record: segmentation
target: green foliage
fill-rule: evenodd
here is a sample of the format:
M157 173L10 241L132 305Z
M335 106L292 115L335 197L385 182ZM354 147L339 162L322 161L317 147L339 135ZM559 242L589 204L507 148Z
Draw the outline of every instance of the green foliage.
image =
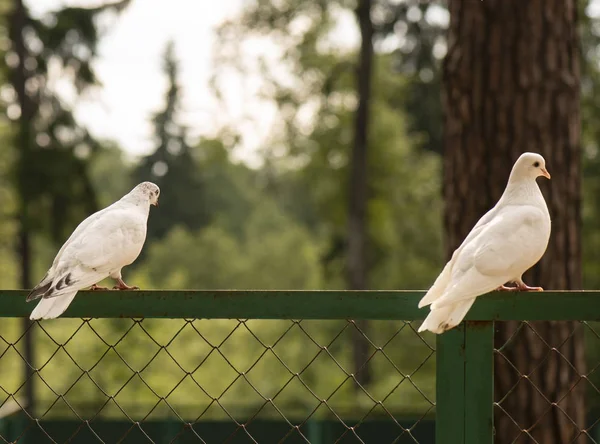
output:
M353 136L353 121L356 97L353 70L355 54L332 43L331 31L337 25L336 16L352 14L350 2L249 2L239 20L226 23L220 29L220 47L221 63L242 70L252 70L253 63L243 60L244 39L272 39L281 49L281 57L275 61L263 58L259 72L264 82L263 94L278 106L281 121L265 153L268 189L294 218L302 221L315 233L326 238L328 245L323 257L326 273L326 285L339 288L342 284L347 223L349 149ZM407 98L415 81L406 82L393 68L397 56L378 52L375 65L369 145L369 262L372 275L371 286L375 288L426 286L441 263L439 159L414 148L426 140L407 130L408 124L403 111L408 105ZM389 25L377 24L382 39L389 30ZM401 8L392 14L399 21L408 11ZM420 67L434 56L430 56L417 60ZM415 268L403 263L408 257ZM436 40L432 31L430 49Z
M145 281L152 288L265 289L296 289L319 288L321 283L318 246L307 231L282 214L273 203L268 201L260 203L246 218L242 239L237 238L220 226L209 226L196 233L188 231L180 227L174 229L162 240L151 245L142 269L143 275L138 278Z
M18 153L14 170L16 187L21 207L22 222L27 230L51 235L55 241L62 241L73 221L79 220L97 209L94 192L88 177L85 157L99 146L89 133L76 122L68 105L52 86L51 65L62 67L63 79L70 80L77 94L95 83L92 65L99 37L96 25L98 17L108 12L121 11L130 1L125 1L93 8L64 8L38 19L30 15L27 8L20 9L21 2L14 1L14 10L8 18L8 32L14 52L10 53L5 67L13 94L9 95L5 104L10 109L20 109L20 114L15 143Z
M174 46L172 42L167 45L164 57L164 70L169 82L165 108L152 117L157 145L156 150L150 155L143 158L133 174L135 184L148 180L157 184L161 189L161 210L154 218L153 224L148 227L148 239L161 238L177 224L181 224L187 228L193 230L205 225L208 221L207 209L204 202L204 185L202 179L202 168L193 157L192 149L188 144L187 129L176 122L180 98L180 89L178 85L178 64L175 57Z
M4 149L0 151L0 288L17 288L18 276L16 253L13 240L17 234L17 226L15 218L17 204L15 194L10 179L10 171L13 165L13 153L8 150ZM0 124L0 139L4 144L10 137L10 133L8 128L4 125Z
M589 16L585 12L590 5L590 0L581 0L579 4L582 18L581 34L582 44L582 95L581 99L583 159L583 203L582 207L583 225L583 262L584 266L583 273L584 288L600 288L600 279L597 272L597 265L600 260L598 252L600 248L600 232L597 228L600 215L600 202L597 198L600 194L600 132L596 123L600 117L600 73L597 67L600 60L598 49L600 44L600 19Z
M99 206L103 208L113 203L131 190L131 178L133 165L125 159L124 154L120 147L110 142L103 142L98 150L93 153L89 160L89 167L88 171L97 199Z
M393 57L393 66L395 71L406 77L410 85L405 90L403 99L395 104L407 117L407 129L410 136L421 138L421 147L442 154L442 131L443 125L441 101L441 58L445 53L446 21L448 13L445 2L437 0L425 2L417 0L403 0L395 2L376 2L375 11L375 19L376 37Z
M242 164L233 163L230 158L224 141L216 139L202 139L194 150L194 155L198 164L202 165L202 174L205 187L204 194L206 207L210 212L210 219L213 225L220 226L238 239L242 238L247 217L264 196L261 190L259 172L253 170ZM195 196L191 196L186 204L197 205L200 204Z
M581 96L582 148L582 172L583 180L582 219L583 281L585 289L593 289L600 288L600 277L598 273L598 265L600 261L600 230L598 230L598 220L600 216L600 201L598 197L600 193L600 133L597 122L600 117L600 72L597 67L600 60L600 17L594 17L588 14L591 0L578 1L581 23L582 59L582 92ZM586 357L589 367L594 368L600 360L600 348L597 343L597 336L589 329L585 329ZM590 389L586 403L596 406L600 404L600 397L596 391ZM600 383L600 376L594 372L590 378L596 386ZM598 332L598 323L589 323Z

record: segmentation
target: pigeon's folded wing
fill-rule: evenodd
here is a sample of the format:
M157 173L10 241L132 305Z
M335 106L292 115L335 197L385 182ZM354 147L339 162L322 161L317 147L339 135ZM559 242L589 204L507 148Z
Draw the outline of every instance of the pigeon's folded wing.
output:
M442 295L447 287L451 277L453 262L457 253L456 251L452 259L446 264L444 268L440 274L436 279L434 283L429 289L423 298L418 302L418 308L421 308L432 303L433 302Z
M105 214L90 223L83 232L66 247L56 268L63 271L60 278L69 283L48 296L53 297L60 296L73 288L83 289L90 286L109 276L109 274L134 261L140 253L145 237L145 224L136 214L122 210L116 210Z
M27 301L35 300L41 297L49 297L56 296L57 286L62 289L67 282L71 282L73 277L73 273L67 278L70 272L65 273L65 268L63 258L64 251L68 248L71 243L76 242L80 235L84 235L88 226L92 224L107 211L111 209L112 205L91 215L79 224L68 239L66 240L57 254L50 268L42 280L35 286L27 297ZM66 268L74 266L70 265Z
M114 270L115 264L125 265L134 261L139 254L143 245L146 233L145 228L145 220L137 214L124 210L116 210L104 215L92 224L86 231L69 249L77 260L82 264L97 271L108 272Z
M80 236L85 233L87 228L100 218L103 217L101 216L112 208L110 206L93 214L88 217L81 222L76 228L71 235L65 242L57 254L54 261L53 265L59 262L65 249L67 248L70 243L74 241Z
M421 308L432 303L442 295L446 290L451 278L454 265L462 250L472 239L476 238L481 231L492 221L496 212L496 208L494 207L480 218L479 220L468 235L454 252L451 259L448 262L434 283L427 292L425 296L419 301L418 307Z
M545 248L540 247L538 222L544 215L539 208L532 206L515 206L499 214L485 226L478 236L462 249L454 265L450 281L443 295L432 304L431 309L439 308L489 292L512 279L520 277L520 273L530 267L539 259Z

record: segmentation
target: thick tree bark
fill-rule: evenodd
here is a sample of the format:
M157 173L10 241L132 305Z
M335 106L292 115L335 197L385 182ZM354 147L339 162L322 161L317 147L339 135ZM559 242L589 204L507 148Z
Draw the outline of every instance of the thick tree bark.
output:
M367 168L369 103L370 105L373 51L373 24L370 17L371 7L371 0L359 0L357 6L356 13L361 35L361 43L357 76L358 106L355 117L355 136L351 159L349 207L348 244L348 264L347 268L349 289L361 290L367 288L367 257L366 253L367 229ZM360 384L367 384L371 379L369 367L366 363L369 357L369 345L362 333L357 330L354 334L353 341L355 375ZM365 335L369 324L364 320L360 320L355 323Z
M29 220L28 164L31 160L31 134L35 112L35 104L26 92L26 83L30 75L25 66L26 61L29 54L25 44L23 33L25 29L27 18L26 10L22 0L15 0L13 4L13 11L9 21L10 26L9 31L13 50L18 57L18 65L11 73L11 82L17 94L18 101L21 111L17 141L19 148L19 154L17 162L17 180L20 203L19 204L19 240L17 248L21 265L21 289L31 289L31 254ZM29 414L33 415L35 410L34 382L32 370L34 355L33 333L30 319L24 318L22 322L22 327L24 331L23 344L23 355L26 361L24 365L24 376L27 381L24 388L25 394L25 400Z
M504 189L512 163L525 151L538 152L545 157L552 181L540 183L552 216L552 233L548 249L540 264L525 276L526 283L552 289L581 289L580 194L580 131L579 98L580 74L576 0L489 0L479 1L449 0L451 20L444 71L443 101L445 109L444 159L445 223L448 256L457 247L481 215L494 205ZM495 357L496 444L535 442L547 444L573 442L584 427L585 413L583 386L576 373L584 374L583 331L576 322L536 322L520 327L518 322L497 323L496 348L508 343Z

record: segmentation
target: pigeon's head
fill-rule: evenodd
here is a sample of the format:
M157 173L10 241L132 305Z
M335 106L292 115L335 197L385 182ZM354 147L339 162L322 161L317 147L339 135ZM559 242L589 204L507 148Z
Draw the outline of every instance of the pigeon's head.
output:
M527 152L522 154L514 164L511 176L516 179L530 178L534 180L538 177L542 176L550 179L551 177L546 168L545 159L540 155L536 153Z
M137 197L143 200L147 200L150 205L158 206L158 200L160 195L160 191L159 187L155 184L151 182L144 182L139 184L133 189L131 194L133 194Z

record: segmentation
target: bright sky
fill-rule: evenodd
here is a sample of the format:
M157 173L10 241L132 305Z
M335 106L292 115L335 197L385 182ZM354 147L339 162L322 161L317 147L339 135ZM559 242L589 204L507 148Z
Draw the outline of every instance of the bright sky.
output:
M234 154L251 164L259 161L255 150L269 137L277 114L274 106L259 99L260 79L250 74L222 76L225 107L214 98L208 83L213 70L213 53L216 35L214 30L223 21L238 14L243 6L245 0L132 0L130 5L117 19L101 40L95 69L102 86L88 93L75 107L77 119L97 137L114 140L130 155L137 156L150 152L154 148L150 116L162 107L167 85L161 66L162 58L167 42L173 39L180 64L179 84L182 88L183 110L179 120L188 126L192 137L211 136L221 127L232 124L243 136L243 142ZM328 38L333 47L349 48L358 46L358 30L352 13L344 11L339 13L337 25ZM244 42L243 55L247 63L256 62L258 53L270 57L272 71L285 77L286 73L277 60L279 52L276 43L264 41ZM65 6L95 6L108 0L25 0L35 16L40 16L47 12ZM396 36L390 36L380 49L397 45ZM447 23L448 13L440 9L434 16ZM69 88L63 89L59 83L56 88L67 97ZM413 12L419 14L418 8Z
M222 0L214 2L194 0L133 0L131 4L120 16L113 27L104 36L99 47L100 56L94 68L103 86L89 93L87 98L78 103L76 114L80 122L87 126L95 136L115 140L130 154L137 155L149 152L153 148L151 126L149 121L151 114L162 107L167 84L161 69L161 62L166 44L172 38L175 43L177 56L180 61L180 81L183 91L183 112L181 120L190 125L192 136L213 134L217 126L248 112L253 106L245 101L242 82L231 82L232 93L227 105L229 116L218 115L219 107L209 90L208 83L212 68L213 46L215 38L214 29L219 23L240 11L243 0ZM28 0L29 6L36 15L66 5L96 5L99 0ZM261 138L260 127L248 139L245 151L248 155Z
M80 122L87 126L95 136L117 141L122 148L134 156L150 152L153 147L150 116L163 105L166 81L161 71L161 58L168 40L173 38L180 63L180 81L183 91L183 112L180 119L190 127L192 136L210 136L222 125L233 122L244 135L244 142L237 156L251 163L257 159L252 154L269 133L275 110L256 99L256 90L247 86L253 83L251 78L227 78L226 109L219 105L209 90L208 81L213 68L213 46L215 42L214 28L224 20L235 15L241 10L244 0L134 0L102 39L99 49L100 56L94 67L103 86L90 93L76 108L76 114ZM96 5L107 0L25 0L35 15L57 9L64 5ZM341 24L335 31L337 43L347 47L357 43L354 19L350 17L342 17ZM600 15L600 1L593 1L588 12L595 16ZM257 48L252 46L244 48L250 57ZM447 12L443 18L447 21Z

